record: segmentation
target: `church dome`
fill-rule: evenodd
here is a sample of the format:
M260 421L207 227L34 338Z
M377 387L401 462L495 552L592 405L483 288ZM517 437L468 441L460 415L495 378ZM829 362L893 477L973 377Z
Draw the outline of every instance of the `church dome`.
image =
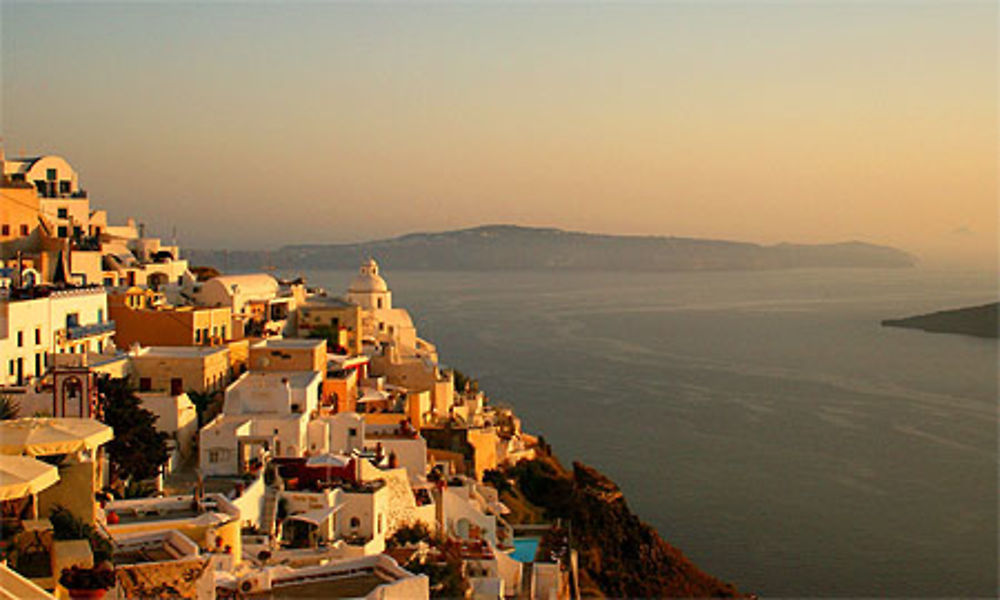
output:
M388 292L388 287L385 281L378 273L379 266L374 259L369 259L363 262L359 270L359 273L351 283L348 291L352 293L363 293L384 292Z

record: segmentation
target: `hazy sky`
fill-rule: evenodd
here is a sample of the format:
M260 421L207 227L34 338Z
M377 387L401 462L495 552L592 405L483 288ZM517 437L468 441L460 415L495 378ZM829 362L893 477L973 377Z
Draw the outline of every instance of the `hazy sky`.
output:
M997 229L997 5L987 2L751 2L536 4L150 3L44 4L2 2L2 133L8 154L56 153L76 166L93 202L119 221L132 214L162 235L176 226L181 243L194 247L267 247L295 241L347 241L500 222L610 232L727 238L761 242L861 240L891 244L928 256L995 256Z

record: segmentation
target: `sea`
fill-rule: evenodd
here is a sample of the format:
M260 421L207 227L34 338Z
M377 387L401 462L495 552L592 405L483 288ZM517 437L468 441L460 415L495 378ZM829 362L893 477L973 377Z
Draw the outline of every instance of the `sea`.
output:
M529 431L542 435L566 465L578 460L598 468L620 484L633 511L704 570L749 592L772 597L997 597L998 587L998 346L995 340L883 327L880 320L997 301L997 273L925 269L852 269L655 273L625 272L456 272L394 271L383 267L396 306L409 308L421 336L437 344L442 362L477 378L494 403L514 407ZM346 290L354 271L304 272L310 283L339 294Z

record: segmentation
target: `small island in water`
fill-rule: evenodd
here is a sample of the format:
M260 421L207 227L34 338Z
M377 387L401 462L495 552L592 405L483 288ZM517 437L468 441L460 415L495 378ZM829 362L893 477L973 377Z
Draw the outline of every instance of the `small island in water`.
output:
M993 339L998 338L998 310L1000 310L1000 303L995 302L984 305L941 311L898 319L886 319L881 322L883 326L898 327L916 329L934 333L947 333L960 334Z
M187 256L195 263L221 265L225 270L249 271L265 267L284 269L352 269L361 259L377 255L381 262L394 269L429 270L603 270L651 272L815 268L902 268L915 266L916 258L904 251L889 247L855 241L827 244L788 244L763 245L735 241L659 236L606 235L547 228L506 225L485 225L467 229L429 233L415 233L393 238L346 244L295 244L268 251L191 250Z

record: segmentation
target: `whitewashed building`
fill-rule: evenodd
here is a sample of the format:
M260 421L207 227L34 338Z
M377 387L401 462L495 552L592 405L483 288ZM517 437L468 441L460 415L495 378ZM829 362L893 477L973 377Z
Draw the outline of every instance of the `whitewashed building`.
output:
M4 360L0 367L0 385L23 385L44 374L51 361L50 355L60 353L103 353L113 348L114 321L108 320L107 296L103 288L93 286L56 290L29 288L21 290L0 301L0 356Z
M308 448L308 433L310 416L318 407L322 378L322 374L317 372L247 372L227 388L223 412L201 430L199 440L199 466L205 475L236 475L244 472L256 461L263 461L265 455L277 457L301 457Z

